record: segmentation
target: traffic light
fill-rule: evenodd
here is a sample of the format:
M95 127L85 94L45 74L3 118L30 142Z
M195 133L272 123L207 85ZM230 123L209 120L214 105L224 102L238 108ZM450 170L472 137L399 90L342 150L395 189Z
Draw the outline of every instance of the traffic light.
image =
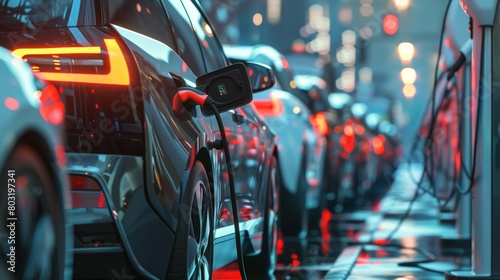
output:
M398 30L399 24L399 20L397 16L393 14L388 14L383 17L383 23L382 21L383 29L384 33L391 36L396 34Z

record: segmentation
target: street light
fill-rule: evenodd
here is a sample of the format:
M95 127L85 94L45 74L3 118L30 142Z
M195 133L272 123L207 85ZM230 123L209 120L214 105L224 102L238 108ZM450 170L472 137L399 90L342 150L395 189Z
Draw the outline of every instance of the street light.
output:
M403 88L403 93L406 98L410 99L414 97L416 93L416 87L412 84L406 84Z
M414 45L411 43L407 42L403 42L398 45L398 53L400 58L403 63L410 63L414 55L415 51Z
M402 11L407 9L411 3L411 0L394 0L394 3L396 7L399 11Z
M413 84L415 82L417 78L417 74L414 68L405 68L400 72L401 79L405 85Z
M253 16L252 20L254 25L256 26L260 26L263 22L263 18L262 14L259 13L255 13Z

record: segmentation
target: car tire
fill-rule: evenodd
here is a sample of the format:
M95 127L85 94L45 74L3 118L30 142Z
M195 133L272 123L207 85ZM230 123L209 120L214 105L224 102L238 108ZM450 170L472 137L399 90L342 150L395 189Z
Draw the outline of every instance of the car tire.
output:
M58 199L56 180L52 179L50 168L33 148L23 144L19 144L14 149L1 172L1 181L4 186L0 194L0 218L8 224L12 223L14 227L0 227L0 240L3 262L9 267L7 256L14 248L15 254L15 279L64 279L66 245L65 247L65 231L63 205ZM14 176L9 176L8 170L14 170ZM9 195L9 189L15 190L15 195ZM9 206L13 206L14 212L10 212ZM7 240L7 236L13 236L13 238ZM15 228L15 234L10 230ZM15 200L8 198L15 196Z
M271 165L268 182L268 190L266 196L266 203L264 217L264 225L261 251L259 254L252 256L247 256L245 260L246 275L267 276L272 276L277 262L278 221L278 202L277 200L278 196L277 192L281 183L277 159L274 156L271 161Z
M307 183L305 175L305 159L303 159L298 188L296 193L292 193L287 189L283 187L280 190L280 195L279 199L280 203L280 223L281 233L286 237L290 237L305 238L308 233L308 211L306 205L307 190L306 189Z
M181 207L174 246L166 279L211 279L213 264L213 246L214 242L213 229L213 205L208 176L202 163L196 160L189 176L186 190Z

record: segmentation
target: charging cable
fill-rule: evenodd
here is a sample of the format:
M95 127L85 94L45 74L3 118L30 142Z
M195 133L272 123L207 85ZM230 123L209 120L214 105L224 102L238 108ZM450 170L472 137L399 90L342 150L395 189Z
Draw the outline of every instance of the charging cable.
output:
M196 105L210 108L216 119L221 135L221 144L224 151L229 181L229 185L233 214L233 218L235 233L235 237L238 260L239 270L242 280L247 280L242 249L242 244L240 235L239 220L233 172L232 167L227 138L221 116L217 108L213 103L213 99L203 92L194 88L188 87L180 87L172 102L175 113L176 112L180 112L188 110Z

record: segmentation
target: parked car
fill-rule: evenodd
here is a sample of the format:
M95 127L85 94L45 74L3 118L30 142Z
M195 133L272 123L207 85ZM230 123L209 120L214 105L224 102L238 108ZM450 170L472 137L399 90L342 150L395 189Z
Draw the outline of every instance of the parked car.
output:
M65 178L61 170L65 163L62 123L64 115L64 109L56 89L49 85L45 85L34 76L29 66L20 59L15 57L6 49L0 47L0 82L2 86L0 93L0 137L2 141L0 147L0 175L2 187L0 194L0 216L4 222L0 230L0 248L1 254L0 279L58 279L71 278L72 258L72 235L71 226L66 226L66 215L65 210L70 202Z
M349 134L351 132L350 127L354 127L351 121L357 121L357 118L352 119L353 116L350 107L353 101L352 97L340 92L328 92L328 83L322 78L316 75L314 71L309 64L309 67L302 67L299 74L294 75L297 87L305 95L310 97L310 108L318 115L323 115L326 123L325 135L327 139L327 153L326 155L324 177L326 182L325 189L326 204L331 211L338 212L343 212L346 208L346 204L351 204L356 198L353 186L358 185L358 181L364 176L363 172L358 172L364 169L363 161L356 163L348 160L357 158L360 160L366 158L360 155L365 151L361 148L365 142L362 136L355 133ZM343 129L348 125L347 135ZM294 69L298 67L294 63ZM354 156L359 153L359 156Z
M268 273L274 269L276 258L278 190L279 186L278 157L275 136L249 104L252 99L252 90L243 64L230 66L214 31L196 1L173 0L68 1L62 2L20 1L1 2L1 44L29 63L39 78L56 87L66 107L65 119L67 161L73 199L70 219L75 225L75 278L107 278L129 276L157 279L208 279L213 270L236 260L235 237L240 235L248 273ZM254 65L253 72L268 76L269 82L260 90L272 86L272 74L268 68ZM214 108L203 106L212 103L221 111L221 119L216 118ZM232 201L230 181L234 177L235 197ZM234 221L238 216L240 232L235 233ZM231 206L236 199L238 210ZM226 143L230 153L224 152ZM231 163L225 163L230 155Z
M333 160L334 177L337 185L330 189L335 195L335 200L332 206L334 212L352 211L371 206L380 199L391 184L400 153L399 142L397 136L397 127L391 123L390 113L391 107L391 101L382 97L374 97L363 102L356 101L349 96L342 93L334 93L329 97L332 107L341 112L341 122L334 127L334 142L338 143L331 151L330 155Z
M251 61L269 65L275 73L277 82L274 88L254 95L254 104L259 112L278 135L279 164L281 168L282 180L281 200L280 209L286 214L281 217L281 230L285 236L305 236L310 229L318 230L321 211L324 207L323 198L323 171L326 149L326 139L323 132L325 121L312 113L308 107L297 95L309 101L306 96L300 96L301 92L297 91L285 57L272 47L267 45L245 46L225 45L224 49L228 57L234 62L247 62Z

